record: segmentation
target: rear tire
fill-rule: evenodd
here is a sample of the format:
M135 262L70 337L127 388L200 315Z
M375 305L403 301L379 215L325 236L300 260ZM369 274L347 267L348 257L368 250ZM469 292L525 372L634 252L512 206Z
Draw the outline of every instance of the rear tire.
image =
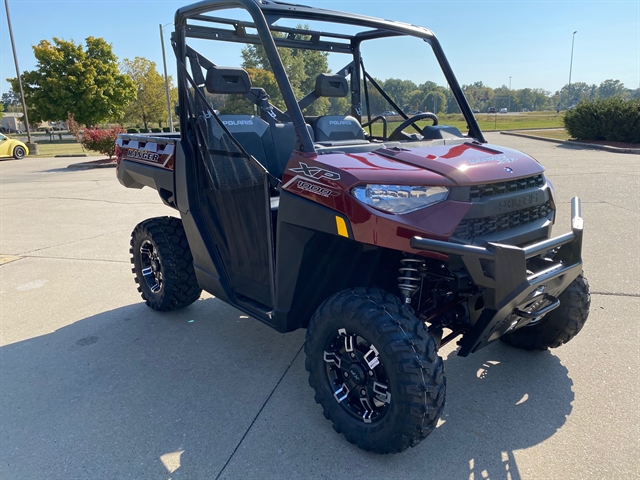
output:
M17 145L19 146L14 147L13 151L13 155L14 159L18 159L16 160L23 159L26 155L26 151L24 147Z
M198 284L193 264L193 259L181 220L171 217L159 217L146 220L137 225L132 233L130 254L138 290L148 306L154 310L167 311L175 310L186 307L194 302L200 297L202 290Z
M583 327L588 317L590 304L589 284L584 276L580 274L559 297L560 306L548 314L537 323L533 325L524 327L500 337L502 341L516 348L527 350L536 350L543 351L549 348L556 348L568 342L578 334Z
M427 332L426 327L400 299L381 290L359 288L340 292L327 299L314 314L307 330L305 347L306 363L310 384L315 391L315 399L323 408L325 417L331 421L336 432L343 433L348 441L365 450L377 453L396 453L416 445L433 431L442 413L445 403L446 383L443 362L438 355L434 340Z

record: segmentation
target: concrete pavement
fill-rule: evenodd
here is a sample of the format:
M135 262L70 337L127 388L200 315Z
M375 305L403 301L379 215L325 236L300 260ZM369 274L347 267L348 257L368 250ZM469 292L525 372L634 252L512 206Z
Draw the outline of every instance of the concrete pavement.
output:
M131 190L119 186L111 169L68 171L69 159L31 159L0 162L0 477L11 479L74 479L115 478L155 479L266 478L395 478L534 479L633 478L640 472L639 418L640 316L639 219L640 157L572 148L526 139L487 134L489 141L525 151L544 163L559 195L559 215L555 235L569 230L569 198L582 196L585 221L585 270L593 292L590 318L580 335L566 346L544 353L521 352L498 344L463 359L444 348L448 393L444 417L435 432L418 446L398 455L379 456L360 451L335 433L315 402L304 371L303 331L282 335L208 295L183 311L161 314L145 307L135 289L128 259L129 235L136 223L149 217L174 214L151 189Z

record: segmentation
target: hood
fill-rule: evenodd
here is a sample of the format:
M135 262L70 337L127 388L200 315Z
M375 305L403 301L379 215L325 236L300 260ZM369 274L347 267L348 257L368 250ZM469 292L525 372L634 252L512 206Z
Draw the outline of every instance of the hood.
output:
M451 145L428 145L411 148L394 147L375 150L374 154L425 169L443 176L458 185L467 185L483 183L497 182L535 175L544 172L544 167L531 157L521 152L495 145L466 142L461 144Z

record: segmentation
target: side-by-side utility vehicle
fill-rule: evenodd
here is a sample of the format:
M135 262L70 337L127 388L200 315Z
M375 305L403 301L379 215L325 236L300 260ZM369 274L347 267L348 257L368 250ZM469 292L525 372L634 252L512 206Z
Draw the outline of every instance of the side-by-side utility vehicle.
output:
M121 135L117 141L118 179L127 188L153 187L177 216L148 219L134 228L131 243L133 268L142 297L151 308L164 311L184 308L198 299L203 289L282 333L306 328L306 366L316 399L336 430L361 448L379 453L396 452L417 444L435 428L444 408L446 383L439 348L456 339L458 356L466 356L499 339L522 350L542 350L568 342L586 322L590 301L588 285L582 274L581 246L583 230L579 198L572 199L571 232L551 239L557 206L553 188L537 160L517 151L487 143L435 35L428 29L408 24L267 0L207 0L177 10L172 41L177 60L180 134ZM364 51L388 52L376 46L383 41L399 41L405 58L410 56L415 71L429 55L450 88L450 109L459 109L467 124L464 133L454 126L441 125L435 113L404 114L417 108L398 103L365 68ZM283 60L306 54L346 58L340 70L313 73L310 92L300 92ZM233 68L216 64L215 54L234 44L263 59L260 68ZM396 122L375 112L397 111ZM403 45L417 39L411 50Z

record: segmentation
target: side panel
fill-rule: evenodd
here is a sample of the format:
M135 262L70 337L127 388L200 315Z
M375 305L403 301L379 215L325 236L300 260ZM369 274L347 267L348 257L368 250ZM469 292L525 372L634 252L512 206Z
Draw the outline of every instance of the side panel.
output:
M286 191L282 191L278 216L278 227L276 261L276 307L274 311L274 326L278 331L285 332L306 327L312 315L322 302L332 295L344 289L362 286L377 286L393 292L401 253L353 241L353 234L347 218L338 212ZM346 231L342 229L342 234L347 233L348 237L340 235L336 216L345 222Z

